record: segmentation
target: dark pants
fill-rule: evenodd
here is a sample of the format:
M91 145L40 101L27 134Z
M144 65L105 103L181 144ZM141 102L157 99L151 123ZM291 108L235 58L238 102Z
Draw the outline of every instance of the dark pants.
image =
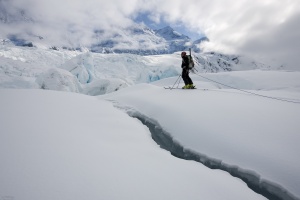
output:
M185 85L192 84L193 84L193 83L190 77L189 76L189 70L183 69L182 72L182 78L185 84Z

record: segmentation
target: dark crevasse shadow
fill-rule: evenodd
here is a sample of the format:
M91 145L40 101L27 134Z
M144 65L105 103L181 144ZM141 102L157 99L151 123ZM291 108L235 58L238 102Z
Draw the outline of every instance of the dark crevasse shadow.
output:
M184 147L178 142L173 139L170 133L164 130L157 121L146 116L131 108L126 108L119 106L115 104L115 106L125 111L128 115L139 120L143 124L148 127L151 133L152 139L163 149L167 150L174 156L178 158L188 160L192 160L201 163L207 167L211 169L216 169L226 171L234 177L238 178L244 181L250 189L259 194L271 200L299 200L299 198L295 196L288 191L283 187L277 184L267 180L261 179L260 175L253 171L249 170L243 169L237 166L227 164L217 159L211 158L198 152L188 149Z

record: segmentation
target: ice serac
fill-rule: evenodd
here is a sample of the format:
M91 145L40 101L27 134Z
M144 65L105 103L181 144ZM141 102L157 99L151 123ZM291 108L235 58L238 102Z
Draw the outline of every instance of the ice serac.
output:
M217 169L225 171L229 173L233 176L239 178L245 182L248 186L251 189L255 192L262 195L267 198L273 200L299 200L299 198L295 196L288 191L283 187L273 182L261 179L260 175L253 171L241 168L237 166L231 165L225 163L220 160L212 158L208 156L192 150L188 149L184 147L177 141L172 138L171 134L164 130L157 121L146 116L134 110L130 109L126 111L130 116L136 118L149 128L152 137L155 142L162 148L170 152L174 156L187 160L192 160L203 164L211 169Z
M54 69L50 69L44 73L43 73L37 77L36 81L39 85L41 89L51 90L62 91L74 92L79 93L80 91L80 87L76 79L72 74L67 71L53 68Z

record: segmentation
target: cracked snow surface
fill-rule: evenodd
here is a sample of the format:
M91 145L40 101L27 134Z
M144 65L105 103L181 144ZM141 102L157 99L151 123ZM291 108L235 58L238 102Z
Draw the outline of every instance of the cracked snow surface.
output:
M116 107L120 109L125 111L128 115L139 120L143 124L148 127L151 133L152 138L161 148L166 150L170 152L173 156L183 159L188 160L192 160L200 163L211 169L217 169L225 171L232 175L234 177L236 177L244 181L250 189L257 193L262 195L267 198L273 200L300 200L292 194L283 187L277 184L270 181L261 179L260 175L254 171L243 169L238 166L227 164L220 160L209 157L209 155L205 155L200 152L197 152L190 149L186 148L173 138L171 133L169 133L163 129L163 127L156 120L152 119L137 111L130 107L122 106L116 102L112 101Z

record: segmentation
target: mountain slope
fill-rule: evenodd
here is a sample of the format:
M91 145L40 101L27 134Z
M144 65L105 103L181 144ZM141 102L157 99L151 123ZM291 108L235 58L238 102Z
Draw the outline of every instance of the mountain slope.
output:
M55 38L59 41L54 42L55 39L48 36L43 36L31 29L36 26L40 28L44 26L41 22L32 18L25 13L25 11L15 8L10 8L11 4L5 4L6 0L1 0L0 4L3 5L0 9L0 25L4 31L0 33L0 39L5 40L9 40L17 46L25 46L29 47L38 46L47 46L48 48L59 49L67 49L76 50L88 49L93 52L100 53L128 53L142 55L150 55L169 54L179 51L188 50L188 48L192 48L196 52L200 52L199 44L202 40L200 39L193 43L193 41L188 37L173 30L170 26L157 30L153 30L142 24L138 24L136 23L124 28L118 27L112 27L110 30L95 28L88 35L69 28L62 34L65 38ZM81 36L78 39L77 36Z

